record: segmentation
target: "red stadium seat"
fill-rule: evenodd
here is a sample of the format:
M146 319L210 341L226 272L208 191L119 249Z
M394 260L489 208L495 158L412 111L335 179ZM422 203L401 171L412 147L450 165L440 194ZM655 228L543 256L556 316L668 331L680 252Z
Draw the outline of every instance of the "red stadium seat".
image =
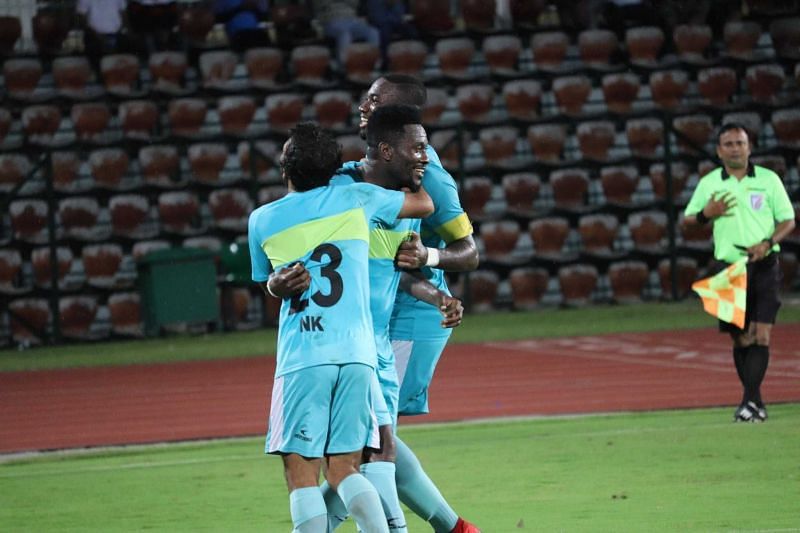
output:
M447 92L445 89L437 88L427 89L427 97L426 102L422 110L422 115L423 123L426 124L434 125L440 122L440 118L446 109L448 104L449 97Z
M0 293L8 294L17 292L21 288L22 258L20 252L15 249L0 249Z
M543 32L534 34L531 38L531 49L533 53L533 59L537 68L548 69L556 69L560 68L566 55L567 49L569 45L569 38L566 33L559 31L552 31L550 32Z
M227 161L229 154L228 147L223 143L199 143L190 145L187 151L188 162L193 176L198 182L210 184L215 184L219 182L221 173Z
M80 140L97 141L103 140L103 135L111 120L111 112L106 104L99 102L83 103L73 105L71 111L71 118L77 138Z
M31 253L31 264L34 283L39 287L48 288L52 287L52 271L50 250L49 246L34 249ZM74 257L71 249L65 246L60 246L56 248L57 272L58 287L62 288L66 287L65 281L67 276L71 271L73 267Z
M518 36L510 35L496 35L486 37L482 44L482 50L485 58L490 70L493 74L512 74L518 71L519 58L522 48L521 42Z
M254 207L249 195L245 190L241 189L226 188L217 190L211 192L208 199L209 206L214 220L214 225L220 229L247 232L248 218Z
M576 134L581 152L585 158L603 161L609 158L609 149L614 145L615 135L615 127L613 122L605 120L598 121L590 121L579 123L576 129Z
M675 118L673 121L673 128L685 136L696 146L703 147L708 143L711 137L714 127L711 117L704 114L695 114ZM681 151L693 153L694 151L687 142L679 138L678 141L678 146Z
M617 51L618 45L618 41L616 36L612 31L603 29L588 29L581 32L578 37L578 42L579 54L582 62L590 67L605 66L609 65L611 56Z
M215 15L211 7L199 2L193 3L184 3L178 18L178 26L180 33L186 37L192 46L202 46L205 42L209 34L215 23Z
M486 165L509 165L516 154L516 146L519 133L516 127L510 126L499 126L495 127L484 128L479 131L479 140Z
M256 178L261 181L269 181L273 169L277 168L277 163L280 152L280 148L276 142L265 140L263 141L255 141L255 145L259 156L255 158L255 169ZM249 141L241 141L237 147L237 153L242 173L245 176L251 177L253 172L251 168L250 153L250 145Z
M84 246L81 252L83 266L87 281L89 285L102 288L111 288L121 283L118 277L123 260L123 250L121 245L112 243L107 243L103 244L96 244Z
M205 121L207 110L207 105L204 100L197 98L180 98L170 100L168 107L168 115L172 133L178 135L194 135L199 133Z
M602 168L600 174L602 189L607 202L615 204L628 205L632 204L632 196L638 187L639 179L638 167L631 165L627 166L608 166Z
M460 3L462 17L467 31L484 32L491 30L494 26L494 21L496 9L496 4L495 0L461 0Z
M374 78L373 72L378 68L380 59L380 52L377 46L371 43L365 42L351 42L344 51L344 69L347 79L353 82L361 84L369 84Z
M531 150L538 161L556 162L561 160L562 153L566 139L567 129L565 124L535 124L528 127L527 137Z
M523 120L529 120L538 117L541 97L542 93L541 84L537 81L530 79L507 81L503 86L502 93L508 115L512 118Z
M588 214L581 217L578 223L578 229L581 239L584 251L594 254L610 254L618 232L619 224L617 217L610 214Z
M517 246L519 240L520 232L519 224L516 221L506 220L500 221L487 221L482 223L480 227L480 237L484 244L485 255L489 259L502 262L509 260L511 254Z
M0 54L7 55L11 54L18 40L22 33L22 29L20 19L14 16L0 16Z
M775 18L770 22L769 31L772 41L774 50L779 57L792 60L800 59L800 17L795 16L786 18Z
M725 114L722 119L722 124L726 124L732 122L740 124L744 127L748 134L751 144L756 145L758 144L758 140L761 133L763 124L762 122L761 115L756 111L739 111Z
M659 55L664 44L664 33L660 28L653 26L646 26L642 27L636 27L627 29L625 35L625 41L630 61L635 64L653 64L657 63Z
M698 71L698 90L703 96L706 102L715 106L723 106L728 104L732 95L736 92L738 82L736 72L734 69L727 67L713 67L704 69Z
M777 140L780 145L794 148L800 147L800 109L792 108L778 110L773 112L771 117L771 121Z
M428 48L422 41L414 40L402 40L389 43L387 51L388 64L390 72L416 76L420 76L423 70L428 54Z
M494 97L494 91L492 86L488 84L470 84L457 87L455 96L457 105L463 119L472 122L480 122L486 119L491 111Z
M283 70L283 54L278 48L251 48L245 52L244 58L244 62L251 84L256 87L261 88L268 88L272 87L276 84L276 80Z
M725 24L723 37L727 54L738 59L751 59L753 56L753 52L762 32L760 25L756 22L750 21L730 21Z
M148 233L146 224L151 210L150 204L148 199L145 195L131 194L123 194L111 197L109 201L109 209L112 227L112 233L117 236L124 237L148 238L154 236L152 231Z
M229 50L207 51L200 55L199 62L204 87L225 87L232 79L238 63L238 56Z
M93 151L89 156L88 160L91 172L96 184L104 188L114 189L120 187L129 167L129 158L125 150L118 148L104 148Z
M718 162L706 159L698 163L698 176L702 177L709 173L717 167L718 167Z
M366 142L358 135L345 135L343 136L337 137L337 141L342 147L342 161L357 161L366 156Z
M461 78L468 76L468 69L474 58L476 53L475 46L471 39L459 37L460 38L447 38L438 40L435 45L435 53L438 58L439 68L443 75Z
M623 73L619 74L608 74L603 77L602 82L602 89L605 101L609 110L616 113L626 113L630 112L631 108L639 93L640 87L640 83L638 75L631 73Z
M59 108L53 105L33 105L25 108L22 113L22 124L24 132L30 141L41 144L49 144L53 141L53 137L59 129L62 117Z
M161 187L176 187L181 185L180 172L180 157L176 147L171 145L149 145L141 148L138 155L138 159L142 176L146 184Z
M260 189L258 193L258 204L263 205L284 197L288 192L287 186L281 185L274 185L266 187Z
M596 266L585 264L576 264L562 267L558 270L558 277L562 296L564 304L571 306L579 306L584 305L589 302L591 296L597 285L599 278Z
M785 158L782 155L777 154L773 155L764 155L751 157L750 160L754 165L758 165L770 169L783 179L785 179L788 170Z
M173 92L181 89L184 85L184 77L188 68L187 59L185 53L174 51L160 51L152 53L148 62L148 66L151 76L151 82L154 87L159 89Z
M469 273L469 296L470 310L478 313L491 311L494 306L494 302L497 296L497 292L499 283L499 277L496 272L487 270L479 270Z
M52 319L48 301L43 298L22 298L14 300L9 303L9 309L13 314L10 321L10 327L13 340L17 343L22 344L32 343L37 344L43 340L39 335L50 325ZM17 320L14 315L20 316L24 321ZM32 327L33 331L28 327Z
M169 242L165 240L151 240L149 241L142 241L134 243L132 249L132 256L135 261L137 261L149 253L165 249L172 248Z
M19 183L23 181L30 169L31 165L27 157L21 154L5 153L7 154L0 154L0 193L5 193L9 192Z
M513 269L509 274L509 281L511 290L512 302L513 307L518 310L531 310L537 307L542 298L546 292L549 281L549 276L546 270L542 268L521 267Z
M540 15L546 8L547 1L543 0L510 0L510 9L512 22L517 30L530 30L538 28L538 20Z
M6 136L12 127L13 119L10 112L4 108L0 108L0 145L2 145L5 141Z
M678 257L676 260L676 283L677 295L680 299L690 293L692 283L698 279L698 266L696 260L688 257ZM663 296L671 297L672 291L672 274L670 258L660 260L658 267L658 272Z
M746 73L746 78L748 91L755 102L767 104L774 103L778 96L784 85L786 76L782 66L777 64L761 64L748 67Z
M485 216L485 208L490 198L493 185L490 178L481 176L475 176L464 179L462 194L462 204L469 217L473 219L479 219Z
M69 18L61 11L47 9L43 9L38 11L33 17L31 24L33 32L33 37L40 54L51 55L58 53L61 49L64 41L68 34L70 29L70 23Z
M76 152L54 152L51 157L52 165L52 176L54 188L59 191L70 191L76 187L76 183L79 178L79 173L81 161Z
M684 60L692 62L696 62L703 59L708 48L712 41L712 32L710 26L701 24L682 24L675 27L673 34L674 43L680 57Z
M673 109L681 105L683 97L687 91L689 85L688 74L684 71L680 70L654 71L650 76L649 83L653 101L657 106L666 109Z
M705 225L693 224L688 226L681 223L678 226L679 231L683 241L683 245L692 248L707 249L711 250L711 242L713 227L711 224Z
M96 318L98 307L96 297L92 296L84 296L68 296L62 297L59 301L59 325L61 334L68 338L79 339L87 339L91 337L91 328Z
M557 103L561 111L569 115L575 115L580 114L591 92L592 87L590 79L584 75L575 75L556 78L552 84L552 89Z
M47 217L48 211L47 204L44 200L34 199L21 199L12 201L9 205L10 220L14 238L27 242L41 243L46 241L47 223Z
M649 277L648 265L642 261L622 261L609 264L608 275L613 299L619 303L625 303L641 301L643 291L647 284Z
M318 45L302 45L294 48L290 54L290 65L294 80L299 82L313 84L319 84L323 82L330 66L331 60L331 52L327 47Z
M457 133L456 130L449 129L447 130L438 130L431 133L429 137L429 144L435 149L439 156L443 166L446 168L452 168L458 166L459 162L459 152L457 142L455 142ZM471 141L469 133L465 132L462 139L462 143L467 144Z
M570 209L583 207L586 203L586 198L589 185L589 176L586 170L575 168L555 170L550 175L549 179L552 190L554 200L557 207Z
M141 316L141 307L139 294L135 292L119 292L109 295L107 303L110 317L112 332L118 335L139 336L143 335L143 328Z
M155 103L148 100L128 100L119 104L118 112L120 125L124 135L129 138L148 140L154 132L158 123L159 117L159 112Z
M217 102L217 108L223 133L232 134L245 134L250 127L256 111L256 105L253 99L248 96L236 95L238 96L227 96L220 98Z
M100 216L100 207L97 199L90 197L69 197L59 201L58 213L59 225L66 236L76 238L82 240L96 240L98 233L98 220Z
M196 232L203 227L200 218L200 203L196 194L189 191L171 191L162 193L158 196L158 207L159 217L163 230L171 233L184 234L191 234Z
M659 211L645 211L641 212L633 213L628 217L628 225L635 248L644 251L660 253L664 250L662 241L666 236L667 232L666 225L666 213Z
M55 84L61 93L66 95L79 97L83 95L92 77L92 71L87 58L83 56L75 57L60 57L53 60L52 67L52 72Z
M639 157L655 157L659 149L663 144L663 124L661 119L653 118L640 118L638 119L629 119L626 123L626 134L630 150L633 155Z
M268 121L270 128L280 131L288 130L294 127L301 119L305 103L302 96L297 94L274 94L266 97L265 103Z
M414 25L421 33L432 34L451 31L455 24L450 14L451 0L429 0L427 1L415 1L410 3L410 9Z
M523 214L532 212L534 202L538 199L541 183L537 175L530 173L511 173L503 176L502 180L502 184L508 212Z
M655 163L649 167L649 175L654 195L657 199L662 200L666 198L666 189L665 166L663 163ZM682 162L672 163L671 169L673 193L674 198L679 198L685 187L690 175L689 166Z
M325 91L317 92L314 96L312 102L317 119L322 126L326 128L342 128L346 126L353 112L353 99L350 92L341 90L339 91Z
M116 54L104 56L101 61L101 72L105 87L108 91L119 94L128 94L132 93L139 79L139 61L136 56L129 54Z
M569 223L566 218L554 217L548 217L530 221L528 227L528 231L534 246L535 255L547 257L550 256L557 257L561 256L563 248L570 230Z

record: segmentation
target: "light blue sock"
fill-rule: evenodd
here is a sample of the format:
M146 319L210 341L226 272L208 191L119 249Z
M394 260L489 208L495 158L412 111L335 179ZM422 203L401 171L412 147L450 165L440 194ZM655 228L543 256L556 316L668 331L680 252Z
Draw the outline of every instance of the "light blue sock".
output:
M393 533L407 533L407 528L405 518L399 502L395 478L395 464L391 462L380 461L367 463L361 466L361 470L364 475L375 487L380 497L389 527L389 531Z
M320 487L326 506L328 517L328 532L334 532L348 517L348 512L343 501L326 480Z
M449 505L433 482L424 471L421 464L411 449L395 436L397 453L396 462L396 476L397 490L401 501L420 517L430 523L436 533L448 533L454 529L459 517Z
M389 533L388 527L379 496L375 488L363 475L356 473L348 476L338 485L337 491L350 515L352 515L358 526L363 533Z
M325 531L327 526L327 513L324 500L319 487L307 487L296 489L290 493L290 510L295 533L315 533L321 531Z

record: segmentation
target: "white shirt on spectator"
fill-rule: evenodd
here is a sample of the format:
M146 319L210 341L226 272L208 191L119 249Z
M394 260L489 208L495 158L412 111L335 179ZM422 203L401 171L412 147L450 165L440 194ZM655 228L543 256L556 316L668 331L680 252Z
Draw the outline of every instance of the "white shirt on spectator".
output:
M76 9L78 13L86 16L88 25L96 32L102 34L114 34L119 32L122 26L122 18L121 13L126 7L126 0L78 0Z

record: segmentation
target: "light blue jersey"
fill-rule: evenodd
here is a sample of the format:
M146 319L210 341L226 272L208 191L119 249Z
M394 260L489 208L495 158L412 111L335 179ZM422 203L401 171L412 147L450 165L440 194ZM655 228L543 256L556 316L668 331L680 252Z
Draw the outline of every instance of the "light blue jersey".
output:
M326 364L360 363L376 367L376 352L369 301L369 279L368 264L370 231L378 224L394 225L405 199L404 192L387 190L370 184L361 183L347 186L326 186L303 192L293 192L280 199L255 210L249 218L249 242L252 266L252 279L257 282L265 282L272 271L288 266L297 261L302 262L311 275L311 285L303 294L282 301L278 339L276 377L304 368Z

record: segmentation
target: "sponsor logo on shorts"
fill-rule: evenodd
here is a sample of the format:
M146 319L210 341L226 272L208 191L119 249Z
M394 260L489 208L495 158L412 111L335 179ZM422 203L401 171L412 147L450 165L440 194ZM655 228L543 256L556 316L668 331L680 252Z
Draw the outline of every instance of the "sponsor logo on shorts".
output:
M296 438L305 442L311 442L312 438L307 435L307 430L305 429L300 429L299 432L298 432L294 434L294 438Z
M764 202L764 198L765 198L764 194L758 193L754 193L750 195L750 202L752 210L758 211L762 209Z

